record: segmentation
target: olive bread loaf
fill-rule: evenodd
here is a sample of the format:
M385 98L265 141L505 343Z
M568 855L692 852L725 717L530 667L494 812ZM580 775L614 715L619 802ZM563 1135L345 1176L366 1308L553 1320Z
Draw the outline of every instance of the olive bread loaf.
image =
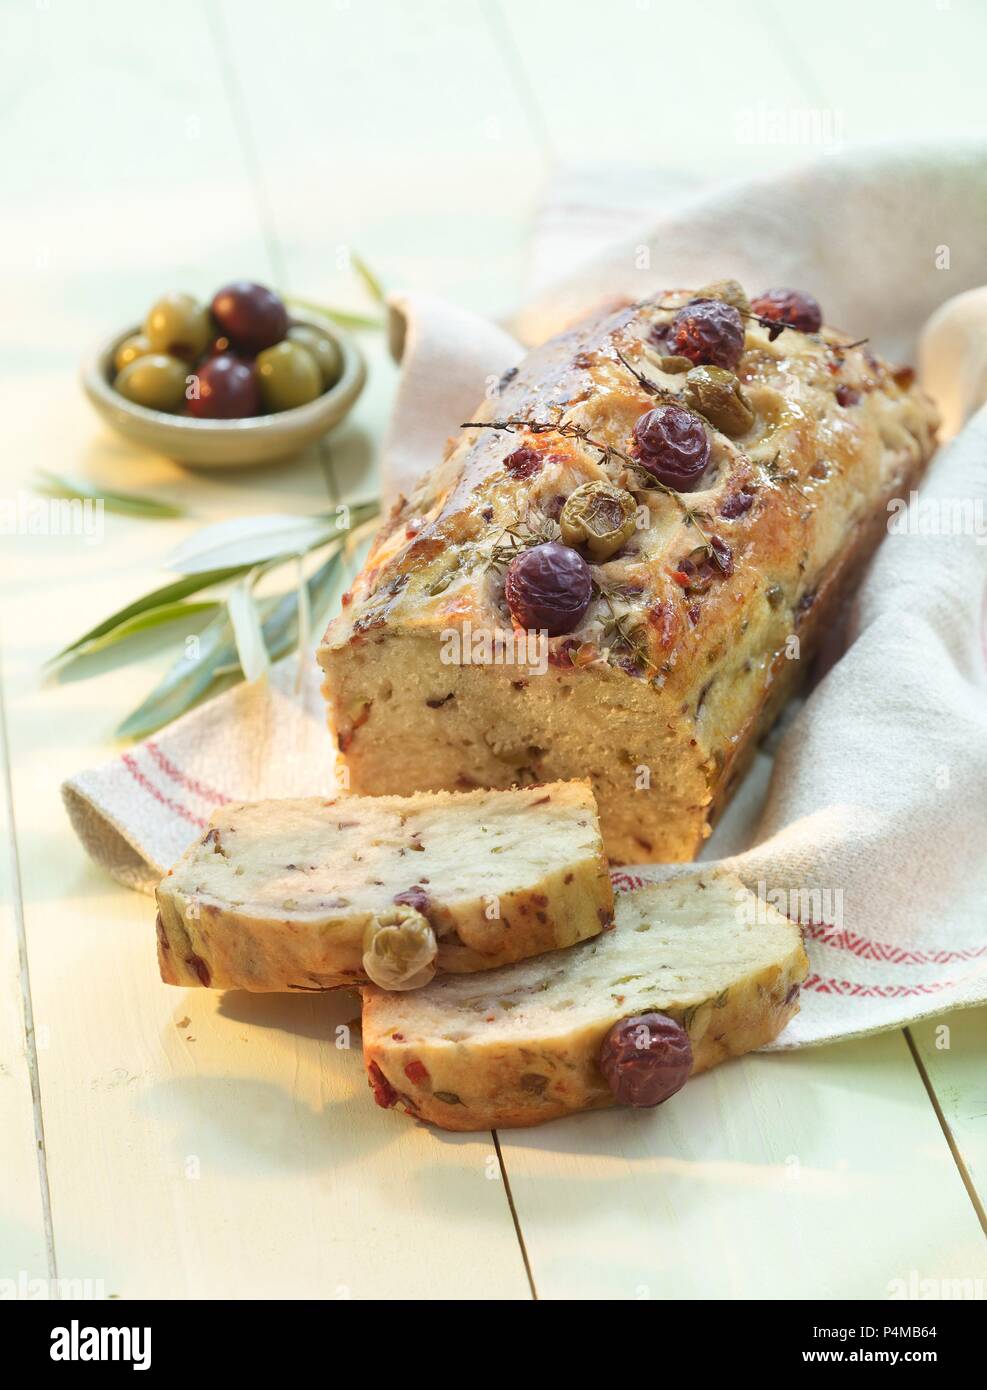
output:
M504 377L417 491L397 504L319 651L332 720L355 792L381 794L589 777L596 792L608 854L617 863L694 858L764 732L795 685L865 560L885 532L888 500L907 496L933 451L937 416L908 369L889 366L867 346L828 326L811 295L772 289L752 302L730 281L662 294L583 323L536 350Z
M183 856L158 887L158 955L162 978L169 984L260 991L321 990L371 979L391 989L413 989L427 982L436 971L465 972L483 970L578 942L599 932L612 920L612 892L594 800L588 783L571 782L507 791L426 794L410 797L303 799L227 805L215 814L210 828Z
M414 994L392 994L371 986L363 988L363 1047L374 1097L385 1108L399 1103L410 1115L454 1131L530 1125L574 1112L619 1104L654 1105L675 1092L687 1077L772 1041L798 1009L799 987L808 970L799 927L751 895L732 875L694 872L616 897L616 926L590 942L476 977L442 977Z

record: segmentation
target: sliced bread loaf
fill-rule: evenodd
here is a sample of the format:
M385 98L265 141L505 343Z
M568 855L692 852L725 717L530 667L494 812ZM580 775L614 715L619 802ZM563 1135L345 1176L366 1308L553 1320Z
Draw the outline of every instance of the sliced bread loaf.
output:
M872 345L822 324L819 304L794 291L774 291L752 304L735 281L655 292L626 308L607 307L537 348L492 389L430 473L394 507L319 652L333 724L356 792L389 794L468 785L494 786L590 775L599 804L608 854L617 863L692 860L737 785L760 737L793 691L887 528L890 500L908 496L934 451L937 411L907 370L879 360Z
M263 991L320 990L372 980L391 989L410 989L426 983L436 971L479 971L578 942L597 933L612 920L612 892L593 795L587 782L567 782L507 791L446 792L400 797L283 800L224 806L213 818L211 828L184 855L157 889L159 965L165 983Z
M370 986L363 990L363 1045L371 1083L379 1105L402 1104L409 1114L453 1131L532 1125L573 1112L624 1103L651 1105L671 1094L688 1076L767 1043L779 1033L798 1008L799 985L808 970L799 927L774 910L756 902L737 878L721 873L695 873L617 897L615 927L588 943L474 978L440 978L413 995L395 995Z

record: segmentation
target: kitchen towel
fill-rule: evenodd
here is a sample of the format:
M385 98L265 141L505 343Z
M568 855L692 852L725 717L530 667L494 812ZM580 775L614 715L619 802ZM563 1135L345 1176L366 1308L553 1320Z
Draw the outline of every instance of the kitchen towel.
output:
M833 156L791 174L692 195L676 189L672 208L659 216L646 200L623 210L625 236L546 288L546 265L570 263L588 236L577 206L567 222L563 204L541 219L556 243L536 257L542 287L516 317L513 334L431 297L410 293L392 299L392 340L401 355L402 373L382 459L385 502L416 479L483 395L485 384L519 359L524 347L606 300L731 276L753 291L781 283L803 287L821 299L826 319L897 359L920 359L924 379L943 405L948 442L906 515L897 517L854 603L846 650L775 731L702 856L733 868L756 895L803 921L811 964L801 1012L775 1046L795 1046L866 1033L987 999L987 425L985 360L987 285L987 148L971 145L880 149ZM213 808L229 800L323 792L332 782L334 759L311 652L305 653L299 690L294 659L277 666L266 682L227 691L125 754L69 780L63 790L72 823L92 857L123 882L145 892L204 826ZM679 866L614 871L618 890L683 869ZM612 231L617 218L595 217Z

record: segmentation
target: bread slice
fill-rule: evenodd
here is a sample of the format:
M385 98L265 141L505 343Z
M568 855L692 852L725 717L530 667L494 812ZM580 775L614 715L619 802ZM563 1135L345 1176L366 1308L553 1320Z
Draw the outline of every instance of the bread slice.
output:
M401 1103L409 1114L453 1131L528 1126L578 1111L610 1106L617 1102L599 1067L600 1047L617 1021L654 1011L678 1021L688 1033L695 1074L771 1041L798 1010L799 987L808 969L799 927L751 895L734 876L717 872L690 874L616 898L616 926L593 941L476 978L441 978L416 994L396 995L369 986L363 990L363 1039L365 1060L378 1104Z
M507 791L449 792L402 797L281 800L225 806L213 816L211 827L183 856L157 889L159 965L166 984L266 991L321 990L373 979L397 989L424 983L435 971L468 972L499 966L592 937L612 921L612 893L595 804L588 782L567 782ZM410 939L416 953L410 978L395 978L393 954L377 948L397 936L399 949Z

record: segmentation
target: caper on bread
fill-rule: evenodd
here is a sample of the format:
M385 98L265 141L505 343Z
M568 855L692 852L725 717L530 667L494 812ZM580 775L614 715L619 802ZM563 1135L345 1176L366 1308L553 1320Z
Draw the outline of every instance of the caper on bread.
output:
M578 325L534 351L492 391L447 455L393 511L320 651L331 720L356 793L383 794L588 776L596 793L608 856L617 863L694 858L766 729L810 665L812 654L886 527L888 499L907 496L935 447L936 412L908 369L889 366L866 344L823 324L821 308L807 293L771 289L752 301L735 281L661 293ZM518 634L544 633L544 660L510 659Z
M799 989L808 967L799 927L752 895L732 874L691 872L661 884L617 896L614 927L589 942L479 976L441 977L413 994L393 994L371 986L363 987L363 1048L371 1086L380 1106L400 1105L411 1115L451 1131L530 1126L574 1112L622 1104L653 1107L675 1092L688 1077L772 1041L798 1010Z
M162 979L168 984L260 991L320 990L372 980L390 989L417 989L436 973L484 970L572 944L596 934L612 920L612 891L593 794L587 782L569 782L505 791L446 792L408 797L301 799L227 805L214 814L210 828L186 852L158 887L158 956Z

